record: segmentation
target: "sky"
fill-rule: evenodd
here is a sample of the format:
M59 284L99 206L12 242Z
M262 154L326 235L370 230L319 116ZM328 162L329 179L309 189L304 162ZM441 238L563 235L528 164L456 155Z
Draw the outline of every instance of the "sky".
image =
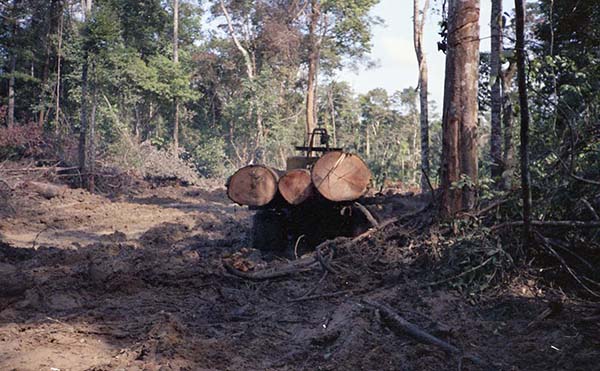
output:
M371 58L378 62L377 67L369 69L362 68L357 72L347 69L338 74L337 79L349 82L357 93L365 93L370 90L378 87L385 88L389 93L409 87L416 87L418 80L418 68L413 43L413 0L383 0L372 10L372 15L383 18L385 25L374 27L373 47ZM442 38L438 35L439 29L441 0L431 0L423 37L423 42L428 65L429 79L429 98L437 103L437 110L441 111L443 95L445 56L442 52L437 50L437 43ZM490 47L489 30L491 6L491 0L482 0L480 18L480 50L489 51ZM513 8L514 2L510 0L503 0L503 10L511 12Z

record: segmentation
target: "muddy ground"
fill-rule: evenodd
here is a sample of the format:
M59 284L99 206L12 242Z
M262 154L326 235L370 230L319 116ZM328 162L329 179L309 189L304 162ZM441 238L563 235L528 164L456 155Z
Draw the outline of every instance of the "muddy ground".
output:
M232 276L223 268L223 261L249 271L287 264L284 260L263 261L260 252L251 249L249 238L251 212L228 201L223 188L209 185L202 187L175 187L143 188L134 194L110 198L70 189L49 200L26 188L17 189L11 197L11 207L0 211L0 370L457 370L495 369L500 370L600 370L600 310L596 302L574 298L527 275L516 275L500 287L472 296L443 285L426 285L436 274L422 255L422 247L416 243L415 230L399 222L362 239L332 259L332 273L319 267L285 277L255 282ZM389 304L399 314L426 331L485 361L481 367L390 328L380 313L364 303L365 298ZM419 203L407 197L388 212L397 217L413 212Z

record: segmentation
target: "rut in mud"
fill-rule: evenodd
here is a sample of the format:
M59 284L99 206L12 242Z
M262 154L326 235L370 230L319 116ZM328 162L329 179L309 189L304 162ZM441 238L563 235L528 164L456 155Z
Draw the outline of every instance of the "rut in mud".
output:
M187 369L246 370L266 369L347 370L426 370L482 368L390 329L379 313L364 303L366 298L386 303L423 330L485 360L489 368L522 370L587 369L599 360L599 338L598 307L588 302L563 299L534 280L518 277L492 294L471 298L443 285L423 286L434 274L422 246L416 243L410 224L393 225L354 244L339 240L332 273L320 267L286 277L253 282L230 275L224 269L223 260L241 270L252 271L285 264L284 260L264 261L259 252L249 247L251 212L228 202L223 188L167 187L143 190L138 194L111 200L73 189L48 200L23 190L15 199L14 212L5 212L0 223L0 334L0 369L39 370ZM409 197L400 198L388 212L398 216L413 213L419 204ZM561 307L545 316L537 317L559 301Z

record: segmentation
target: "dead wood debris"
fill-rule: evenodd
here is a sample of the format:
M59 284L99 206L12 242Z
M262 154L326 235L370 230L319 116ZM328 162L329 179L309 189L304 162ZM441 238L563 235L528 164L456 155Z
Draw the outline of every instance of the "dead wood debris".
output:
M600 227L600 221L591 221L563 220L561 221L532 221L530 222L532 226L545 227L559 227L582 228L596 228ZM513 221L496 225L491 228L492 230L496 230L508 227L517 226L523 226L523 221Z
M289 262L289 263L283 266L270 268L252 272L243 272L235 268L230 264L223 261L223 265L227 272L240 278L254 281L258 281L279 278L295 274L312 270L314 267L318 266L318 262L314 256L308 256L310 257L303 258Z
M223 262L224 269L230 274L240 278L256 281L272 279L284 277L299 273L310 271L320 266L325 270L333 274L339 273L329 264L334 255L333 250L329 251L327 258L323 255L323 250L327 248L332 244L337 242L341 243L338 248L346 248L366 239L374 233L396 222L398 219L394 218L381 223L375 228L369 230L356 237L350 239L342 237L326 241L318 245L313 253L305 257L291 261L284 265L252 272L244 272L237 269L227 262Z
M370 211L364 206L358 202L354 202L354 206L363 213L371 225L372 227L376 227L380 224L379 223Z
M540 233L536 231L535 234L541 246L550 252L560 263L563 267L575 280L582 287L590 294L595 297L600 298L600 294L589 288L582 280L577 274L567 263L562 256L557 253L551 245L551 242L544 236Z
M487 363L477 356L465 353L458 348L428 333L420 328L416 325L408 321L395 312L392 308L385 304L369 299L363 299L363 303L364 303L378 310L384 323L388 325L392 330L401 331L409 335L421 343L434 345L440 348L446 352L459 358L459 364L464 359L469 360L478 365L486 367Z

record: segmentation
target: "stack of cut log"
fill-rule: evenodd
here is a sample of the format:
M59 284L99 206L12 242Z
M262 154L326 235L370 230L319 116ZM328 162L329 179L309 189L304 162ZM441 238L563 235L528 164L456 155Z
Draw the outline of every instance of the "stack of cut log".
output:
M310 171L303 168L289 170L284 172L262 165L251 165L241 168L229 178L227 185L227 193L229 198L237 204L258 207L268 205L279 199L284 199L289 205L298 205L320 194L326 199L333 202L354 201L366 193L372 177L371 172L361 158L355 155L339 151L333 151L325 154L315 162Z

